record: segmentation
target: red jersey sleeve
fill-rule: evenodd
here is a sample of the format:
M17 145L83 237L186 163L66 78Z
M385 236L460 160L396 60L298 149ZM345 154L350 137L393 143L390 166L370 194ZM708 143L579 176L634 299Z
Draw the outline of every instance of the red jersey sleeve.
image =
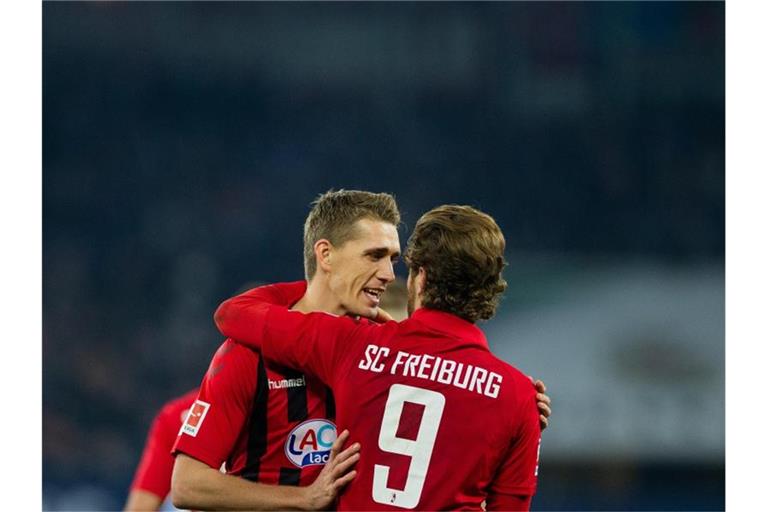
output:
M178 433L173 450L174 454L182 452L217 469L226 461L247 423L249 411L257 385L257 370L260 354L228 338L221 346L215 354L201 385L199 393Z
M154 419L148 434L144 449L131 486L131 490L141 490L150 492L164 499L170 491L171 477L174 461L171 452L180 423L178 417L173 424L167 408L163 408Z
M517 412L517 432L510 445L503 461L489 488L487 503L487 510L528 510L531 499L536 489L538 469L538 459L541 434L538 411L535 398L535 392L531 391L522 402Z
M289 310L281 306L271 306L261 314L262 355L267 359L288 367L299 369L315 376L328 385L332 384L334 375L340 371L351 351L347 350L353 339L363 339L363 330L375 328L372 324L345 316L341 317L326 313L303 313Z
M222 334L256 349L260 348L261 340L257 331L258 313L264 309L266 304L277 304L289 307L298 301L306 291L307 281L298 281L290 283L282 283L263 286L249 290L244 293L227 300L220 305L214 315L215 323Z
M198 389L194 389L179 397L165 403L152 421L144 448L131 485L131 490L143 490L153 493L162 499L166 497L170 490L171 476L174 463L174 459L171 453L179 428L184 420L183 416L187 412L198 393Z

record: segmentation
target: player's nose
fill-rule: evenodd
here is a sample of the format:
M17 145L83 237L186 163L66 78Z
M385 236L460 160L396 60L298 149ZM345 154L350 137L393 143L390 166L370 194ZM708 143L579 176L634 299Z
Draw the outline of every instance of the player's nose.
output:
M379 267L377 274L377 278L381 280L384 283L389 283L395 280L394 268L392 261L383 259L382 263Z

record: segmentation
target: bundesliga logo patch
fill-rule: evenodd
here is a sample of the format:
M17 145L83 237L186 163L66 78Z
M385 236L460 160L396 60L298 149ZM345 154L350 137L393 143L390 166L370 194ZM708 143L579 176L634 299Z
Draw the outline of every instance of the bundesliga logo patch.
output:
M202 424L210 406L210 404L197 399L192 406L180 430L179 435L186 434L194 437L197 435L198 431Z
M296 466L300 468L313 465L323 465L328 461L330 450L337 436L336 427L332 422L325 420L308 420L295 427L288 436L285 445L285 453L287 458Z

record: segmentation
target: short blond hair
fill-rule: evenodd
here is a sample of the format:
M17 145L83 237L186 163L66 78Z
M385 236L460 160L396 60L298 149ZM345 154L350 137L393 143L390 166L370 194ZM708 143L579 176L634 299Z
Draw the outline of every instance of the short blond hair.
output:
M314 245L318 240L326 239L338 247L355 236L354 228L357 221L364 218L389 223L397 227L400 222L400 214L394 196L387 193L375 193L364 191L342 189L337 191L332 190L320 195L313 201L311 210L307 217L304 227L304 263L306 280L312 280L317 270L317 264L314 252Z

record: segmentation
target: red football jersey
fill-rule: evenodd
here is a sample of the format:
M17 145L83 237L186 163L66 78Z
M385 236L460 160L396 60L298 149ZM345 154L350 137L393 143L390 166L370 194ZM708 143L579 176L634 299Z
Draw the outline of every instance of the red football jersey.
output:
M215 468L219 468L223 462L228 473L265 484L306 485L312 483L326 462L336 435L334 401L329 389L315 378L309 378L295 370L264 363L259 353L229 339L223 343L214 356L189 415L179 431L173 452L182 452ZM303 286L287 292L285 287L261 287L258 294L276 303L291 305L304 294Z
M154 419L149 432L140 461L135 473L131 486L131 490L142 490L150 492L164 499L170 492L171 478L174 462L174 458L171 453L178 431L198 393L198 388L168 402L163 406Z
M528 377L490 353L484 334L476 326L450 314L422 308L402 323L389 322L381 326L321 313L303 314L278 306L252 309L249 321L262 343L262 352L268 360L313 374L332 387L338 404L338 428L351 430L350 442L360 441L362 447L357 476L340 497L339 510L375 510L418 509L422 510L481 509L484 500L489 510L527 507L536 488L540 428L534 388Z
M265 364L259 353L228 339L218 349L204 378L198 395L187 418L178 433L173 453L182 452L215 468L225 463L226 472L266 484L307 485L313 482L326 460L336 436L336 428L333 419L335 413L332 394L319 380L307 378L297 371Z

